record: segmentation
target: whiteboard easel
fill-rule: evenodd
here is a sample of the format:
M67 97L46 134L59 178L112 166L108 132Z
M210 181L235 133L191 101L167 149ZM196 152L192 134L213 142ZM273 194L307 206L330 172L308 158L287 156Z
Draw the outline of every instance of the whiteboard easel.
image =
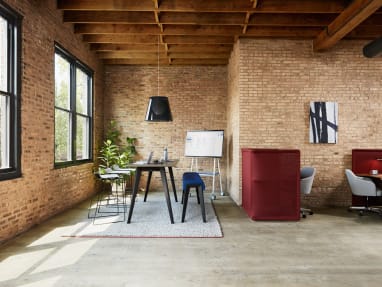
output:
M190 170L194 172L194 165L195 167L195 172L198 172L200 176L211 177L212 177L212 187L211 198L212 200L216 199L215 190L215 177L217 176L219 177L220 191L221 196L224 196L224 193L222 187L221 173L220 166L220 159L218 158L213 158L213 170L211 171L199 171L198 164L198 158L193 157L191 160L191 166Z

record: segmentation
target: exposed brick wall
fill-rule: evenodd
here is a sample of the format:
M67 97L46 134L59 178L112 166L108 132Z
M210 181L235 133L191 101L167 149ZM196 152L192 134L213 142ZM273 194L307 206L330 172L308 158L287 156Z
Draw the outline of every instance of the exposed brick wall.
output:
M154 151L154 158L158 159L162 156L164 147L168 146L169 157L181 159L174 172L177 187L181 187L181 176L183 172L189 170L191 160L184 157L185 138L187 130L208 130L226 129L227 79L227 66L182 66L160 67L159 95L168 97L173 117L173 122L144 122L149 97L158 95L157 86L158 71L156 66L105 66L105 126L112 118L118 122L122 131L122 140L127 136L137 138L137 150L140 158L145 158L150 150ZM201 161L201 167L206 170L212 169L213 161L209 159ZM158 181L159 173L154 173L153 187L162 184ZM221 178L225 179L225 154L221 164L223 174ZM210 179L206 178L207 189L211 190ZM142 188L145 182L141 180Z
M54 45L56 41L95 71L94 99L95 105L94 117L95 135L95 149L99 146L100 141L103 131L103 70L101 64L83 43L80 36L74 36L72 25L62 23L62 13L56 10L56 1L51 0L39 1L17 1L7 0L6 2L23 16L22 29L22 95L21 119L22 123L22 177L12 180L0 181L0 195L1 199L0 218L0 242L21 232L57 213L70 207L84 199L94 192L94 177L92 173L93 163L73 167L54 169Z
M344 169L351 167L351 149L356 148L381 148L382 134L378 130L381 118L382 94L382 83L381 78L382 58L367 59L362 56L362 48L366 41L342 41L331 50L321 53L313 53L311 41L241 39L236 45L240 51L240 73L239 77L240 101L240 147L275 148L296 148L301 150L301 165L311 165L318 168L311 195L304 197L302 204L313 206L345 206L350 204L351 195L344 174ZM309 144L309 101L336 101L339 106L339 131L337 144ZM232 198L241 198L241 185L231 188ZM229 73L237 73L236 69L230 66ZM237 158L241 155L236 153L232 156ZM228 98L236 97L235 93ZM231 57L237 57L234 52Z
M228 67L228 89L227 120L227 131L228 129L227 138L227 153L229 157L227 161L227 189L235 202L241 202L241 193L233 192L234 189L237 189L240 185L240 157L238 156L240 153L240 80L240 52L239 45L235 45L231 55Z

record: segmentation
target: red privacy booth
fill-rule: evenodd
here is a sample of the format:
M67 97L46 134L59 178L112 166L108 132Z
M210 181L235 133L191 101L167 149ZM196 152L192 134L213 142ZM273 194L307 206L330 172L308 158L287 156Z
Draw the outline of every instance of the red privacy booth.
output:
M248 216L254 220L300 220L300 150L274 149L260 149L242 148L242 205Z
M368 174L372 170L378 170L378 173L382 174L382 149L352 149L352 171L356 174L360 175L361 174ZM367 200L363 197L352 195L352 206L364 206ZM375 197L369 197L369 205L381 205L382 203L381 198ZM375 180L375 183L381 187L382 183L380 180Z

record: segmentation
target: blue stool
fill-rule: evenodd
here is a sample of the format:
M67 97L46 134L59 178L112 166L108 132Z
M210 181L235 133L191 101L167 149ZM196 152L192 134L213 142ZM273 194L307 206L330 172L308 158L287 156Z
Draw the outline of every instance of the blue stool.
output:
M197 193L198 202L201 206L201 210L203 219L203 222L206 222L206 218L204 201L204 197L203 193L205 189L205 185L199 174L196 172L187 172L183 174L183 188L182 201L183 205L182 218L182 224L184 221L187 207L188 199L190 191L191 188L195 188Z

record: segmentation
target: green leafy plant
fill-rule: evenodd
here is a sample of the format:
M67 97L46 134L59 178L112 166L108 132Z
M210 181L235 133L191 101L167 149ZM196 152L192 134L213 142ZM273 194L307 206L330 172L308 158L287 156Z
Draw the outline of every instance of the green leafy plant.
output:
M126 145L125 150L129 153L131 157L133 157L137 154L135 145L136 139L137 138L126 137Z
M113 168L114 165L117 165L122 168L126 167L133 159L133 157L137 154L136 150L135 145L136 138L126 137L126 145L120 145L121 141L120 139L121 133L117 125L117 121L111 120L106 132L106 139L103 145L100 150L100 155L98 158L100 159L99 172L105 173L107 168Z
M115 120L111 120L109 123L109 125L106 132L106 139L111 141L113 144L117 145L120 143L120 139L121 133L117 126L117 122Z
M113 165L118 164L119 154L119 150L118 146L113 143L110 139L107 139L104 143L104 144L100 150L100 154L99 158L101 162L99 166L99 170L101 173L105 173L107 168L112 168Z

